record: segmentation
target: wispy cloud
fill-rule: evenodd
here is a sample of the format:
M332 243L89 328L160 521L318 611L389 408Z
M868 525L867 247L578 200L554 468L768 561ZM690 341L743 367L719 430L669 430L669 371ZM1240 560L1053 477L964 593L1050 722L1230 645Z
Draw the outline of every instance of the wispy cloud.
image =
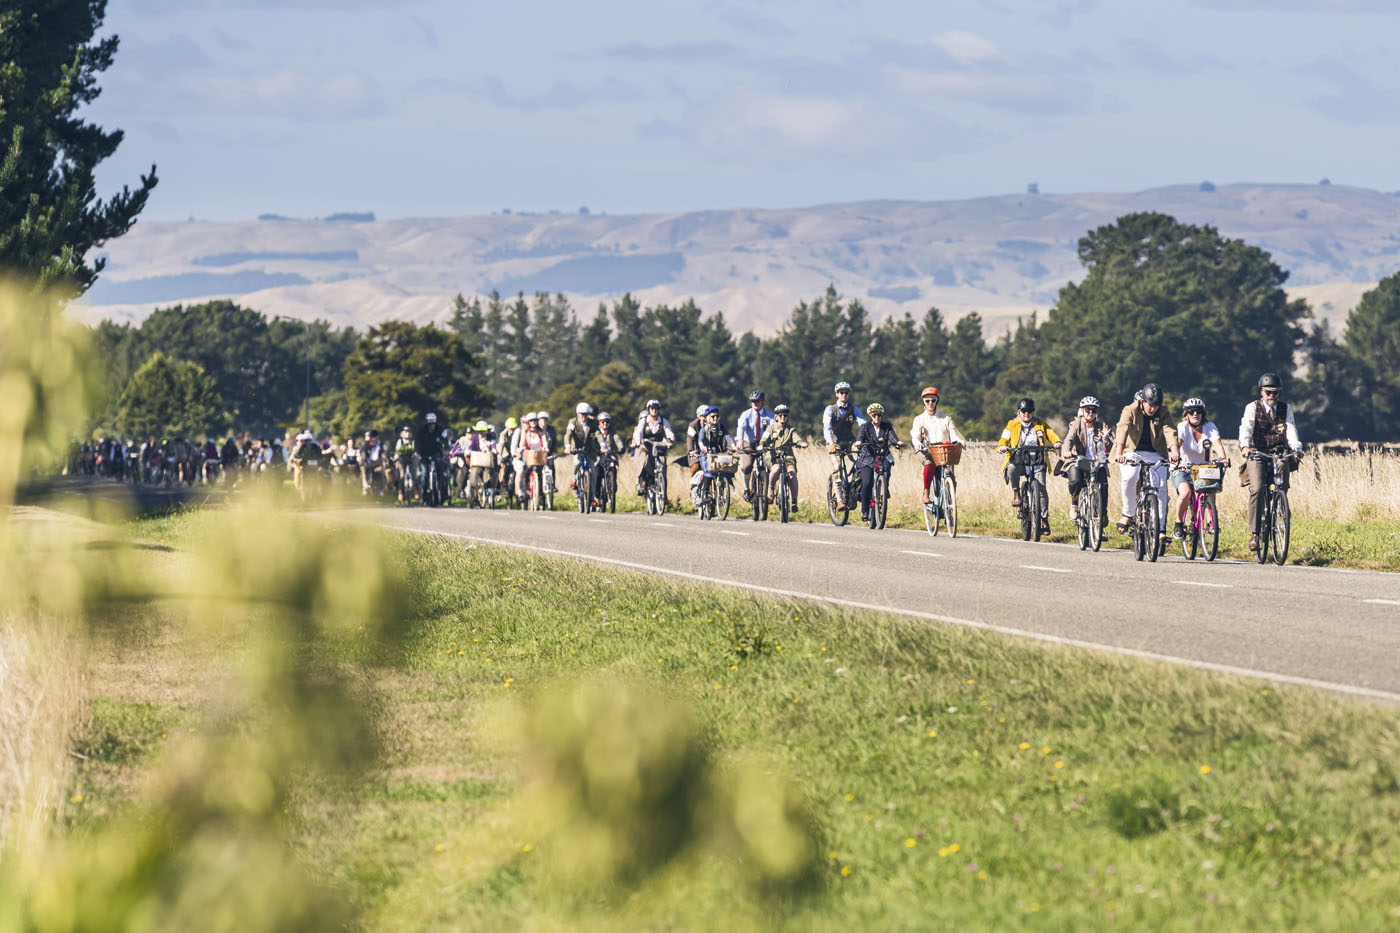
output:
M684 41L658 44L635 41L605 49L603 53L604 57L636 63L688 64L693 63L715 63L744 64L750 62L753 56L741 47L730 42L716 41Z
M783 39L797 36L797 31L787 24L746 7L727 7L717 15L720 20L746 36L763 39Z
M576 110L590 104L600 102L612 103L634 100L641 96L640 91L634 86L615 79L609 79L601 85L589 89L570 81L556 81L547 91L532 95L521 95L510 92L499 77L487 76L482 83L486 99L493 105L501 108L525 111L560 110L567 111Z
M1334 121L1353 125L1391 123L1400 118L1400 95L1396 90L1382 88L1348 64L1334 58L1323 58L1301 68L1302 73L1315 77L1331 87L1331 93L1323 93L1309 99L1309 103L1316 112Z
M1234 67L1215 56L1204 53L1197 53L1184 57L1173 54L1151 39L1131 36L1120 41L1119 46L1126 64L1130 67L1144 69L1158 74L1175 76L1199 73L1215 69L1227 70Z
M1282 11L1324 13L1352 12L1357 13L1400 13L1400 6L1392 0L1194 0L1197 6L1216 9L1233 10Z

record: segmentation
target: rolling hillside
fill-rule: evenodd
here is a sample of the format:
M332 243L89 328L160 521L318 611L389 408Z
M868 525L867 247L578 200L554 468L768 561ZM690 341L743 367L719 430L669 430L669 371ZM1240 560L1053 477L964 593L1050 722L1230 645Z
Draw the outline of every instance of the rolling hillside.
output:
M357 219L355 214L322 220L267 219L236 222L140 222L128 235L109 244L109 269L83 302L87 318L139 319L154 307L226 296L270 314L364 326L387 319L441 320L453 294L548 290L568 293L581 313L629 291L648 304L695 299L705 310L722 309L736 330L777 328L797 300L817 295L831 282L844 294L864 296L876 317L939 305L951 319L978 309L994 334L1021 314L1051 306L1061 285L1083 274L1074 249L1082 233L1132 211L1159 210L1262 246L1290 273L1290 287L1337 327L1368 285L1400 268L1400 196L1339 185L1238 185L1209 190L1186 184L1127 194L1013 195L944 202L873 201L781 210L734 209L672 214L500 214L454 218Z

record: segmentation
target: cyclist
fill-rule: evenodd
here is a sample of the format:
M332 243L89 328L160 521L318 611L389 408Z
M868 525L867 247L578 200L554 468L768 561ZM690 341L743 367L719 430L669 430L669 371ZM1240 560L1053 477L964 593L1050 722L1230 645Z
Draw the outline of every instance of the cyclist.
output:
M640 417L632 435L630 449L633 451L642 446L644 440L673 445L676 439L669 423L661 414L659 400L652 399L647 402L646 408ZM644 490L653 480L653 458L649 452L638 474L637 493L640 497ZM663 470L665 464L658 464Z
M847 381L840 381L833 388L837 401L823 409L823 437L830 457L833 477L840 474L843 448L848 450L855 440L856 433L867 421L865 414L852 402L852 387ZM845 510L844 488L838 488L838 509Z
M756 389L747 396L751 407L740 415L736 428L736 437L740 452L740 468L744 475L744 501L751 501L751 496L748 490L750 475L753 471L755 459L754 452L763 439L765 432L774 426L773 412L765 407L766 396L762 390Z
M1089 395L1081 398L1076 416L1068 428L1061 444L1061 455L1068 484L1070 522L1078 521L1078 495L1090 479L1089 470L1095 471L1092 478L1099 483L1099 504L1100 526L1107 526L1107 468L1095 466L1095 461L1105 449L1112 447L1112 433L1106 424L1097 418L1101 403L1097 397Z
M874 485L877 449L883 447L888 453L902 446L892 426L884 418L884 406L878 402L869 404L865 410L868 420L861 425L854 446L858 451L855 467L860 479L860 505L863 520L868 518L868 511ZM884 459L887 483L893 459L891 454Z
M1283 401L1281 395L1281 378L1276 373L1263 373L1256 382L1260 396L1244 408L1238 439L1245 466L1249 489L1248 518L1250 532L1249 551L1258 551L1257 521L1260 495L1266 488L1266 465L1264 461L1249 459L1249 454L1255 451L1272 454L1293 454L1301 458L1302 447L1297 431L1291 405ZM1289 466L1282 479L1284 489L1288 487L1288 474L1296 468L1296 459Z
M323 456L322 449L310 431L304 431L296 436L296 444L291 459L294 475L294 486L299 492L304 490L306 465L308 461L318 461Z
M516 485L517 499L524 502L528 496L527 485L527 473L531 468L524 466L524 451L550 451L550 442L547 430L547 419L542 420L540 416L548 413L540 412L533 412L524 416L517 451L516 470Z
M1005 481L1012 487L1012 508L1019 509L1021 502L1018 486L1018 476L1022 469L1020 465L1011 463L1011 450L1021 447L1050 446L1060 444L1060 439L1042 418L1035 417L1035 401L1028 396L1018 400L1016 417L1010 420L1001 435L997 451L1005 454L1003 469ZM1048 534L1050 529L1048 516L1049 498L1044 458L1040 458L1033 470L1033 479L1039 482L1046 492L1042 505L1040 520L1042 535Z
M930 444L958 443L966 445L966 440L957 429L951 416L937 411L940 400L939 389L930 385L921 391L921 399L924 409L914 420L911 430L911 439L914 449L919 451L924 461L922 503L930 503L930 485L936 477L941 484L943 467L934 468L928 449Z
M462 484L461 494L470 500L474 500L476 491L486 485L493 471L490 467L474 466L470 464L472 453L488 453L495 455L497 451L495 442L488 437L487 430L489 426L484 420L479 420L463 435L460 445L460 454L467 465L466 483Z
M774 408L775 425L765 437L765 444L773 447L776 451L769 475L769 488L775 488L782 469L786 469L793 502L797 501L798 481L795 458L792 452L794 447L807 447L806 443L790 424L790 407L785 404L780 404Z
M612 430L611 414L602 412L597 415L596 428L589 436L586 442L585 453L593 461L590 470L592 476L591 485L595 507L599 503L602 485L609 463L614 462L624 449L623 442Z
M1185 523L1188 519L1193 488L1190 466L1204 464L1207 460L1204 449L1204 443L1209 441L1212 459L1226 460L1226 454L1217 426L1207 419L1207 413L1204 401L1198 397L1188 398L1183 407L1183 418L1176 430L1181 463L1172 473L1169 480L1171 488L1177 492L1178 498L1173 536L1177 540L1184 540L1186 533Z
M573 469L576 476L581 452L585 450L590 436L597 426L596 421L592 418L594 411L592 406L585 402L579 402L576 407L576 418L570 421L565 430L564 443L564 453L574 455ZM570 487L574 486L573 480Z
M695 439L696 469L691 478L691 491L693 503L698 510L700 503L700 491L705 472L708 468L708 455L725 452L734 448L734 440L724 430L720 423L719 410L716 406L707 406L704 411L702 422Z
M695 420L689 423L687 430L687 448L686 461L689 467L692 480L700 470L699 462L698 439L700 433L704 426L706 414L710 406L703 404L697 407Z
M1133 451L1138 459L1148 464L1157 464L1168 458L1174 463L1179 459L1178 441L1175 430L1167 421L1162 410L1163 394L1159 384L1149 382L1140 389L1141 399L1136 399L1122 409L1115 431L1114 459L1119 463L1123 515L1116 527L1120 534L1126 534L1137 509L1136 489L1141 463L1127 464L1126 454ZM1159 479L1157 470L1148 469L1148 478L1158 502L1160 533L1164 532L1168 504L1165 478Z
M361 471L362 487L362 495L368 496L373 489L375 473L382 470L383 448L379 440L378 430L371 429L365 433L363 442L359 445L358 456Z

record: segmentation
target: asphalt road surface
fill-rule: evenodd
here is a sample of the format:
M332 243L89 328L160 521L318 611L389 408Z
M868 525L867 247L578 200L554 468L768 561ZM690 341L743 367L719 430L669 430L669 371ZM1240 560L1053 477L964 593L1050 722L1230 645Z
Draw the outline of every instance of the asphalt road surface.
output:
M1005 634L1334 691L1389 703L1400 703L1400 574L1183 559L1175 548L1156 563L1135 561L1127 550L1081 551L1075 546L984 537L934 538L922 531L740 520L702 522L692 515L533 513L455 509L361 509L339 515L415 532L448 536L453 540L501 545L711 583L986 629Z

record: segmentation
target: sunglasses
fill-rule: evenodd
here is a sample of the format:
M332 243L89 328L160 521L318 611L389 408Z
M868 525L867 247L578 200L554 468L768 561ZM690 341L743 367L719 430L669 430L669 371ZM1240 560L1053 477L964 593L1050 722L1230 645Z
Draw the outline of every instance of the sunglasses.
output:
M938 396L926 396L922 398L925 404L938 402Z
M1267 397L1276 397L1280 394L1278 390L1264 390L1263 395Z
M1093 407L1086 407L1083 409L1086 414L1096 414L1100 409Z

